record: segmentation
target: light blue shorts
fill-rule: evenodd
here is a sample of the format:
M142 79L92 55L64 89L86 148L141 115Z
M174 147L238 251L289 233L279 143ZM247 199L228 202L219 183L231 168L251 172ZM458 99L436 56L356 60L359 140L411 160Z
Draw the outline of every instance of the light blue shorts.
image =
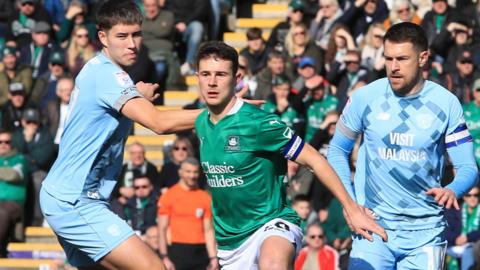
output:
M42 188L40 192L40 205L45 218L55 233L66 254L70 264L77 267L82 266L89 266L95 264L112 250L134 234L132 228L123 220L111 211L107 202L99 200L88 199L88 198L78 200L74 204L59 200L49 194Z
M444 236L445 227L438 227L429 229L412 231L400 230L386 230L388 237L388 242L385 243L378 235L374 234L374 241L370 242L364 238L359 236L354 236L353 244L349 264L349 269L354 270L375 270L380 269L384 270L395 269L442 270L443 266L447 243Z

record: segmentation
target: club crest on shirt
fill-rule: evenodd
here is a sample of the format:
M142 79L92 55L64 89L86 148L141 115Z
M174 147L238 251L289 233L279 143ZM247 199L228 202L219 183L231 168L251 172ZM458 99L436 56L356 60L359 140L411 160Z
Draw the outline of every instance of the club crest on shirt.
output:
M225 150L228 151L240 151L240 140L239 136L233 135L232 136L228 136L228 138L225 146Z
M421 113L417 115L415 119L417 127L418 127L421 129L429 129L432 125L434 119L433 116L427 113Z

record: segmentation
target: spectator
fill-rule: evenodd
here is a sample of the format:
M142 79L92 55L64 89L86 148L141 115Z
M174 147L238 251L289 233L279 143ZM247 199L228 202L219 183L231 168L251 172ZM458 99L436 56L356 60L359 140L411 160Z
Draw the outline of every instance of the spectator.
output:
M474 81L472 90L473 96L473 100L467 104L466 103L463 107L465 118L466 123L469 131L473 138L474 152L476 160L478 166L480 166L480 77Z
M157 180L159 176L158 172L154 164L147 160L144 145L138 142L134 142L128 147L129 159L122 167L117 187L112 197L117 198L121 205L125 205L127 202L134 194L133 180L139 176L145 176L149 178L152 182ZM154 189L158 194L159 188L159 182L153 182Z
M54 51L51 55L48 66L48 70L43 74L35 80L35 82L30 99L33 104L37 104L40 110L43 112L48 103L56 98L56 87L58 79L62 77L67 75L66 71L65 60L64 55L62 51Z
M27 106L26 93L23 84L19 82L15 83L11 83L9 86L9 92L7 96L8 98L7 102L2 105L0 109L1 115L1 127L9 130L13 132L21 127L21 118L23 111Z
M148 228L156 225L157 201L158 197L156 192L154 190L151 180L146 176L138 176L133 181L134 194L127 202L124 209L125 215L127 221L133 229L135 231L140 235L144 235Z
M340 64L344 64L344 57L348 50L356 50L356 45L352 36L346 26L341 24L337 24L332 30L327 50L325 54L325 63L327 71L331 72L335 68L331 67L337 62Z
M326 158L330 141L333 137L335 130L339 117L339 113L336 111L330 111L325 114L324 119L321 124L318 130L316 130L310 142L309 143L316 149Z
M353 37L357 44L360 44L364 36L367 32L370 25L376 22L382 23L388 16L388 10L387 6L383 0L355 0L353 4L348 8L344 12L343 16L339 18L338 22L347 25L351 32Z
M446 238L448 242L447 254L454 258L460 259L461 269L463 270L467 270L475 264L473 250L473 244L479 240L480 240L480 229L479 225L480 221L480 210L479 203L480 189L477 187L473 187L468 193L463 196L464 202L460 210L450 209L446 211L446 218L449 225L446 234ZM458 265L454 259L453 262L449 263L450 269Z
M325 50L327 49L329 38L330 40L330 34L333 27L337 21L343 14L343 12L339 5L338 0L319 0L320 6L317 12L315 19L311 22L309 31L312 38L316 44L318 46Z
M297 71L300 76L296 80L292 85L294 93L297 93L307 85L308 86L318 85L320 83L324 81L324 77L320 75L316 72L316 66L315 59L311 57L306 56L301 58L298 67Z
M266 46L265 42L262 36L262 31L259 27L254 27L248 29L246 33L247 39L247 47L242 49L239 54L244 57L248 60L249 73L255 75L262 69L266 66L269 50Z
M306 85L295 98L294 107L305 120L306 124L305 141L309 142L313 137L316 130L320 128L326 113L332 110L336 110L338 105L338 98L328 94L328 90L329 86L327 81L323 81L315 85L310 86Z
M7 246L8 234L15 223L22 221L23 215L23 208L26 196L26 188L28 176L27 171L27 163L23 155L19 154L12 146L12 136L11 132L0 128L0 257L7 255L3 253L3 249Z
M452 85L449 90L456 95L462 104L466 104L473 100L472 89L475 80L480 78L480 72L476 70L475 66L474 66L472 53L468 50L464 50L459 52L455 62L455 69L447 75Z
M305 25L301 24L292 27L288 33L285 41L287 53L286 69L287 75L291 78L295 78L298 76L297 72L298 64L301 58L307 56L311 57L315 60L316 68L317 73L324 74L324 65L325 61L324 56L324 51L319 47L311 40L309 35L308 30Z
M279 22L272 30L270 36L267 42L267 47L275 50L281 52L286 52L286 40L287 34L290 30L293 27L304 23L304 18L305 6L302 0L292 0L289 5L287 16L287 21Z
M5 40L5 36L8 26L9 28L8 21L12 14L14 14L15 10L15 5L14 1L1 1L0 4L0 41L4 42Z
M65 18L63 20L61 24L60 30L57 32L56 37L58 42L61 43L68 40L72 35L73 29L77 26L84 26L88 31L89 37L91 41L97 41L97 31L95 23L89 20L87 16L88 12L88 8L83 1L75 0L71 1L65 14Z
M62 0L43 0L42 3L43 6L49 14L52 19L52 26L55 32L57 32L60 30L60 26L62 22L64 19L65 12L65 8L63 2L66 2Z
M370 71L376 73L378 77L383 77L385 74L385 60L383 56L383 37L386 31L384 26L380 23L376 23L371 25L363 42L361 48L361 65L366 68Z
M33 69L32 75L34 79L38 77L47 71L50 58L54 51L58 50L58 46L50 41L50 35L51 27L47 22L43 21L37 21L32 31L32 42L25 46L21 47L20 52L20 63L27 65L30 65Z
M273 87L273 94L268 98L266 102L262 107L262 109L270 113L274 113L278 115L282 121L286 123L291 128L295 129L295 125L297 125L300 121L298 113L293 108L290 103L292 98L291 91L290 83L286 77L282 76L275 76L272 83Z
M317 223L313 223L307 227L307 231L306 238L307 246L302 249L298 255L295 262L294 267L295 270L301 270L308 265L309 269L334 270L338 269L339 265L339 257L338 253L335 249L331 247L326 244L326 239L323 228Z
M16 130L13 134L12 144L18 151L18 152L23 154L27 160L31 178L33 185L33 189L29 195L33 206L34 204L32 226L41 226L43 223L43 216L39 207L38 196L41 186L41 184L46 176L54 157L54 150L53 139L47 129L41 127L41 121L39 111L33 108L27 108L22 112L21 128Z
M25 65L19 64L17 56L17 51L15 47L7 46L3 49L3 57L2 61L4 68L0 73L0 105L5 103L8 99L9 87L11 83L21 83L27 97L30 95L32 89L33 83L32 71L31 68Z
M336 86L336 90L335 95L338 100L338 104L337 111L339 112L343 111L343 109L347 101L350 94L354 89L357 82L361 81L365 81L365 82L369 80L369 75L368 70L360 65L360 53L355 50L349 50L343 58L342 63L336 62L332 65L332 69L330 73L329 72L326 78L332 84Z
M56 88L56 92L57 98L54 99L48 102L45 113L45 121L46 125L49 129L50 133L54 139L55 148L57 151L59 145L61 136L65 127L68 111L68 106L72 92L74 88L74 80L70 77L67 76L59 78Z
M421 26L425 31L428 37L429 45L431 45L435 39L438 34L448 25L452 15L453 10L448 4L447 0L432 0L432 6L431 10L426 13L422 21Z
M155 68L158 82L161 85L166 83L166 79L169 74L168 70L174 68L173 61L175 61L173 54L174 24L175 19L174 15L171 11L161 8L157 0L143 0L145 11L145 19L142 25L143 37L143 43L148 49L149 58L155 63Z
M292 207L300 218L301 222L300 226L302 230L303 233L306 234L307 220L309 217L311 213L311 209L310 200L308 196L303 194L298 194L293 198L292 203Z
M256 77L250 72L249 63L247 58L239 54L238 63L239 61L238 72L241 76L241 80L236 87L236 90L240 91L246 87L247 89L247 94L244 95L245 98L251 98L253 94L254 94L256 90L258 85Z
M167 269L219 269L218 262L216 255L216 245L212 223L211 200L210 196L205 191L198 189L198 179L200 171L200 166L198 161L193 158L188 158L181 163L179 171L180 177L179 182L170 188L160 199L158 203L159 242L160 255ZM167 232L168 228L170 229L171 241L171 245L167 247ZM175 268L171 268L173 264Z
M21 48L28 45L32 40L32 33L36 23L40 21L46 22L50 22L50 17L47 11L43 8L42 4L37 1L39 0L13 0L17 3L17 8L14 13L10 18L6 34L6 40L8 45L12 46L16 46L17 48Z
M194 152L193 148L189 139L184 137L178 137L174 142L170 150L168 155L169 161L165 162L160 172L159 179L158 177L162 195L169 188L176 184L179 179L179 174L180 164L188 158L194 156Z
M167 1L168 9L174 13L175 23L175 28L180 34L183 40L186 44L186 55L185 63L182 64L181 69L181 75L194 75L195 59L195 55L197 51L204 34L204 25L207 21L209 6L209 0L196 0L194 1L188 0Z
M73 29L72 36L70 40L69 44L66 50L67 67L71 75L75 78L86 63L89 60L95 56L96 50L90 41L88 30L84 25L78 25Z
M283 55L279 52L275 51L271 51L268 56L267 65L264 69L259 72L256 77L257 79L258 85L255 91L251 95L255 99L265 100L272 92L272 81L273 77L281 75L286 75L285 68L285 59Z
M457 8L463 16L465 16L471 23L472 21L473 32L473 36L475 44L479 44L480 40L480 2L478 1L468 1L469 3L465 5L459 6L457 6ZM477 56L480 58L480 55Z
M389 17L383 21L384 25L387 30L393 25L402 22L411 22L420 25L423 20L416 14L413 4L408 0L397 0L393 2L392 10L390 10Z

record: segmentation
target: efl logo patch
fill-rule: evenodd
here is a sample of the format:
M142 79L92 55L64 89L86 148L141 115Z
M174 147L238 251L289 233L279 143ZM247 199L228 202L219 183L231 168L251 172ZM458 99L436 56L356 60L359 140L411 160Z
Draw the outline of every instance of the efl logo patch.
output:
M120 86L125 86L123 87L132 86L133 84L133 82L129 76L125 71L121 71L119 72L115 72L114 74Z
M226 144L225 149L227 151L240 151L240 140L239 136L229 136Z

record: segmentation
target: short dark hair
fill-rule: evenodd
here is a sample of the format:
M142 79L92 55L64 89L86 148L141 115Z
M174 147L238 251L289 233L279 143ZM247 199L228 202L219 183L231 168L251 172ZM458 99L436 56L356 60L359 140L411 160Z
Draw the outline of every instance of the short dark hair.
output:
M237 72L238 68L238 54L236 50L232 47L228 45L221 41L208 41L201 46L198 52L197 57L196 66L198 71L200 60L205 59L212 57L217 57L224 60L232 62L232 70L234 77Z
M110 30L114 26L118 24L122 24L131 25L137 24L141 25L143 20L143 16L140 10L136 4L132 1L128 0L109 0L101 6L97 14L96 18L99 30L104 31Z
M6 133L12 135L12 131L11 130L4 127L0 127L0 134L4 134Z
M262 30L260 28L256 27L252 27L247 30L246 35L247 39L250 40L262 39Z
M285 57L281 52L275 50L271 51L268 55L268 61L269 61L275 58L276 59L281 59L285 61Z
M403 22L394 25L389 28L384 37L384 42L389 41L396 43L410 42L416 50L420 52L428 50L428 41L427 36L423 28L416 24L409 22Z
M298 194L293 198L292 203L294 204L298 202L306 202L310 203L310 200L308 196L304 194Z

